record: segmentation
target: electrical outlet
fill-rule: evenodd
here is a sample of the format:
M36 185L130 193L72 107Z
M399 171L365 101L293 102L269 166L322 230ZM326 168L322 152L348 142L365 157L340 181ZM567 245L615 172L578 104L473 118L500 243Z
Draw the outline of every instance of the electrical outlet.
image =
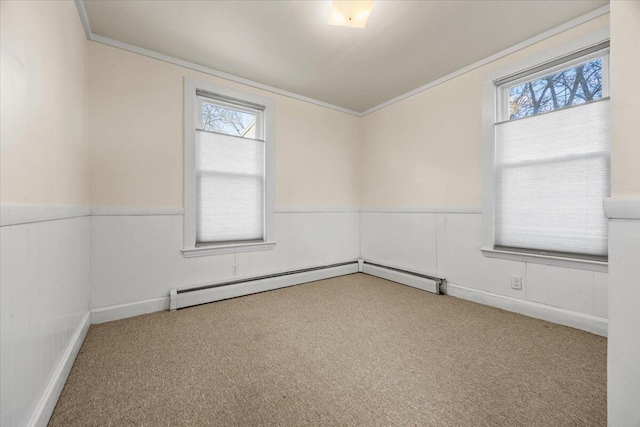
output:
M522 290L522 277L520 276L511 276L511 288L514 289L518 290Z
M232 264L232 274L233 276L237 276L238 272L238 267L235 263L233 266Z

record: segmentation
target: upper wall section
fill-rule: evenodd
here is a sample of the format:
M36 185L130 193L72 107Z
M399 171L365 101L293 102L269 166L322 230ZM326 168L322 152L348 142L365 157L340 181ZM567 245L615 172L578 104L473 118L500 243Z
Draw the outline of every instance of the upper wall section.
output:
M615 11L611 15L611 67L612 145L612 196L623 198L640 198L640 118L637 114L640 110L640 84L638 80L640 72L640 2L630 2L612 1L611 8Z
M0 203L4 205L65 205L82 206L88 204L87 167L87 62L86 57L87 41L75 4L71 2L41 2L1 1L1 48L0 71L1 82L0 153Z
M89 42L90 176L91 205L99 206L182 207L184 182L183 163L183 123L184 119L183 80L185 76L216 83L273 98L275 103L276 207L357 207L358 163L360 130L358 117L264 91L164 62L96 43Z
M609 15L607 14L474 70L368 115L362 118L362 146L360 203L366 207L453 207L470 206L477 207L481 205L481 167L480 162L483 76L493 70L609 25Z

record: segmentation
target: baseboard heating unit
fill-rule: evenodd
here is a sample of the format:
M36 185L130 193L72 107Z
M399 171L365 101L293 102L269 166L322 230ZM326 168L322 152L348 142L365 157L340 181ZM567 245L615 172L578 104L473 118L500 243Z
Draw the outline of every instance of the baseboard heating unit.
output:
M180 289L173 289L170 293L170 310L174 310L221 300L267 291L309 282L326 279L359 272L359 265L357 260L352 261L316 267L247 278Z
M365 260L358 260L360 272L378 277L437 294L440 294L440 287L445 285L445 279L420 273L393 267L383 265Z

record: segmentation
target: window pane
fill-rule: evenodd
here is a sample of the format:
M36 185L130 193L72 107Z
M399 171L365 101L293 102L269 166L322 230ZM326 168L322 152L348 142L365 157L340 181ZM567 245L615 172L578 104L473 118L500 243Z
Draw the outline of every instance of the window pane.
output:
M500 246L547 251L603 256L607 255L607 221L603 209L603 199L609 196L609 188L602 183L604 177L608 172L609 159L607 154L595 157L570 160L565 162L532 164L497 171L496 202L495 220L496 224L495 244Z
M597 256L607 256L607 222L603 209L603 199L610 196L610 172L609 168L610 136L609 101L603 101L544 115L540 115L530 119L504 122L496 126L495 164L495 197L494 212L495 242L497 246Z
M201 102L202 130L211 131L236 136L240 136L248 138L255 138L255 123L256 115L250 113L205 102Z
M234 175L219 173L197 174L196 182L198 206L197 215L197 232L196 239L198 243L232 242L262 240L264 235L263 226L263 177L251 175Z
M602 58L598 58L588 62L580 64L546 76L513 86L508 88L509 106L509 120L525 117L584 103L602 98Z
M259 140L243 139L216 133L196 131L196 243L203 243L256 240L262 240L264 236L264 185L265 163L264 142Z

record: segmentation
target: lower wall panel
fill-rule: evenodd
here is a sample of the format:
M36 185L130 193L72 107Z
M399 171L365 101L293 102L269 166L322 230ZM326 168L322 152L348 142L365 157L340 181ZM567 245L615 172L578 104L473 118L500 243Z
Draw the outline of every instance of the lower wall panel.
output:
M411 213L361 213L361 258L371 262L379 262L388 266L418 271L435 275L437 269L436 258L436 218L435 214Z
M361 212L361 255L364 259L445 278L448 282L489 293L541 304L587 315L603 318L607 318L607 273L484 257L479 250L481 243L481 214L471 213ZM523 290L510 289L511 275L521 276L523 280Z
M362 258L366 260L446 278L448 282L472 289L606 319L607 315L607 273L484 257L479 250L481 243L481 213L328 212L290 212L276 214L276 246L274 250L189 258L184 258L182 252L182 215L91 216L91 307L94 314L104 320L115 319L109 313L110 309L125 305L125 313L140 313L166 306L168 293L173 288L180 288L329 264ZM512 274L523 277L523 290L511 290L510 281ZM237 275L233 276L233 265L237 265Z
M640 311L639 307L640 299L640 199L630 199L637 205L633 210L635 219L609 219L609 268L611 280L610 299L611 309L609 327L608 352L608 392L607 390L609 426L640 426L640 408L638 404L638 396L640 396Z
M359 253L359 214L355 212L293 212L275 214L277 245L272 250L187 258L182 255L183 233L183 215L91 216L91 309L105 319L110 319L103 309L118 305L139 302L168 296L171 288L180 288L330 264L358 259ZM237 275L233 275L233 265L237 265Z
M47 396L46 392L59 393L66 377L54 378L70 354L68 350L73 345L72 341L88 320L89 230L89 217L80 217L6 226L0 227L0 311L1 315L0 330L0 366L1 375L0 408L2 426L23 426L35 422L40 412L39 422L46 421L57 396Z

